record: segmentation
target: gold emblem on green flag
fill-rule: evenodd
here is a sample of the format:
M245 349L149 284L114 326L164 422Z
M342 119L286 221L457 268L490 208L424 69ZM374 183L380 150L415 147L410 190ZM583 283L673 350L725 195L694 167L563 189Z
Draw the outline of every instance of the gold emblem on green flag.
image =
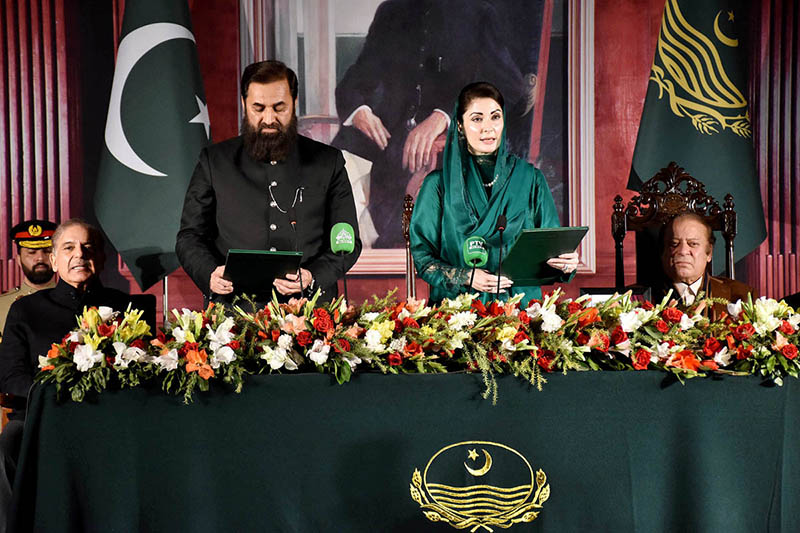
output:
M728 77L715 42L694 27L684 18L677 0L667 0L650 79L659 86L659 100L668 93L670 109L676 116L689 118L696 129L703 134L712 135L728 129L740 137L747 138L751 137L751 124L746 100L742 93ZM733 22L733 12L719 12L715 16L713 26L716 39L725 46L738 47L738 41L725 34L720 26L720 18Z
M432 456L422 474L418 469L414 470L410 486L411 498L419 505L428 519L435 522L445 522L457 529L469 528L473 533L481 529L492 532L492 525L505 529L517 523L530 522L536 519L543 504L550 496L550 488L545 474L540 468L535 474L528 460L517 451L503 444L484 441L464 441L444 447Z

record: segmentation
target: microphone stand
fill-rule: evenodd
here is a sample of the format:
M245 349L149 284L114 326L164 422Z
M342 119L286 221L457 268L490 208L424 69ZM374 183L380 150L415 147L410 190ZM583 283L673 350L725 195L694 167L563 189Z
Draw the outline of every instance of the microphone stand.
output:
M343 279L342 277L343 285L344 297L346 302L349 302L348 295L346 279L347 273L348 272L344 272ZM345 255L343 251L338 254L341 258Z
M503 249L504 245L503 238L503 233L506 227L507 221L505 212L498 217L497 228L499 232L500 238L500 249L498 270L497 277L497 299L499 299L500 289L500 282L502 266L503 258Z
M298 250L298 240L297 233L296 229L297 221L296 211L293 205L288 208L287 212L291 226L293 231L294 241L294 251L297 252ZM297 273L300 286L300 297L303 298L304 289L302 277L302 270L299 265Z

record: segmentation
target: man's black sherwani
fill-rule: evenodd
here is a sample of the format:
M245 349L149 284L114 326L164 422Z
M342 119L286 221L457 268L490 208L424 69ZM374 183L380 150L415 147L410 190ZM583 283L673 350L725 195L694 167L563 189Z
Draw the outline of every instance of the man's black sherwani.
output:
M303 251L302 267L313 273L316 287L323 289L323 298L330 299L338 293L336 283L356 261L361 250L354 199L341 151L301 135L286 161L273 163L256 161L249 156L244 148L243 138L239 136L203 149L186 193L176 251L181 265L207 297L211 297L209 286L212 271L224 263L229 249L246 249L292 251ZM330 230L338 222L350 223L355 233L355 248L352 254L341 256L332 253L330 245ZM296 236L289 222L290 207L294 204L297 219Z

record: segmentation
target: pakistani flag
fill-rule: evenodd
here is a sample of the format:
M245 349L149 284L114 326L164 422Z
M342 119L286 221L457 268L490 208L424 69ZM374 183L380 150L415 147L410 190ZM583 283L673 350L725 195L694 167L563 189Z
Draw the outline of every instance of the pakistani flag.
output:
M147 289L179 266L174 250L184 197L199 151L210 141L210 122L198 63L196 46L186 0L126 0L105 132L105 141L95 196L95 210L100 223L142 289Z
M642 183L673 161L706 186L706 191L721 203L729 192L734 198L738 224L738 234L735 241L735 261L755 249L767 236L758 179L755 167L751 120L745 95L747 84L747 51L744 45L748 20L748 0L667 0L665 7L634 155L628 188L638 190ZM724 267L723 247L717 246L713 265L718 272Z

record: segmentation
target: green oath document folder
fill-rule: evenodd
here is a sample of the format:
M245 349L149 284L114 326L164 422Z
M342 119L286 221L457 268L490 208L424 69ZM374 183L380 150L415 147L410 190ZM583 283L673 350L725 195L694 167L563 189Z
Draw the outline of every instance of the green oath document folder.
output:
M233 282L234 294L254 295L256 300L267 300L271 299L274 278L283 278L289 273L296 273L300 267L302 252L256 250L230 249L227 255L223 277Z
M541 228L524 230L502 262L502 273L513 280L517 285L538 286L555 283L562 278L563 272L546 264L547 260L558 255L575 251L588 230L588 226L576 227Z

